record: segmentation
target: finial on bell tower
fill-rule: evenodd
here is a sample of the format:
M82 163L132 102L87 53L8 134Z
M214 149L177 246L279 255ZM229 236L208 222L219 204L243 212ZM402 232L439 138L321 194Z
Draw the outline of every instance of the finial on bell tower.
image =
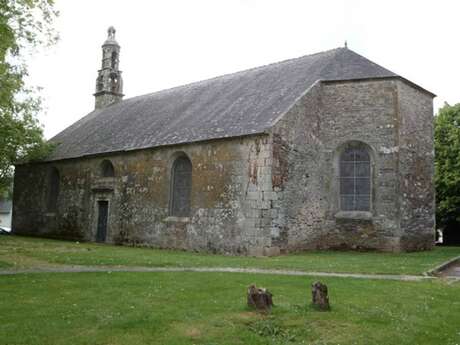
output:
M108 39L111 40L115 40L115 33L116 31L114 27L112 26L111 25L108 29Z
M103 108L113 103L120 101L123 97L123 86L121 74L122 73L119 69L119 57L120 47L115 38L116 29L112 26L110 26L107 31L108 35L106 40L102 46L103 55L102 58L102 67L98 72L98 76L96 81L95 104L95 109Z
M344 45L345 48L348 48L347 41L348 40L345 40Z

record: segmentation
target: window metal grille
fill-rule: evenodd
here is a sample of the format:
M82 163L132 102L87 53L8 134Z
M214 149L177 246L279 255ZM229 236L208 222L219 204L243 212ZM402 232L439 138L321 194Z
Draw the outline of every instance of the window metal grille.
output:
M344 211L369 211L370 209L371 190L370 167L370 157L366 149L362 148L349 148L342 153L340 157L340 208Z
M180 157L176 159L173 165L172 177L173 179L172 188L172 192L171 215L175 216L184 217L189 216L190 210L190 201L192 182L192 165L190 161L187 157Z

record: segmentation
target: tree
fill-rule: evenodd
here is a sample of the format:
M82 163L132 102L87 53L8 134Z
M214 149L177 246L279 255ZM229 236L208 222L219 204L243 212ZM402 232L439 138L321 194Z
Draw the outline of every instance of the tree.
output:
M439 112L435 119L435 175L436 197L437 206L436 210L437 222L439 228L443 229L444 239L449 243L460 243L460 103L453 106L446 104Z
M28 73L25 60L36 48L56 43L57 35L52 25L58 13L54 9L54 0L0 0L0 195L6 192L11 185L13 172L13 164L40 159L47 155L53 147L44 140L42 128L38 122L37 115L41 108L41 99L38 93L38 89L27 86L24 80Z

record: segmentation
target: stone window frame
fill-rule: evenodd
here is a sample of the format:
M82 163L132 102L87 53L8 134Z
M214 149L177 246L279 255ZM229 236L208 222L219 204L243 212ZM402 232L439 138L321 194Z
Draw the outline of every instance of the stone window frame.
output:
M169 174L170 178L169 202L168 211L168 216L164 221L171 222L189 222L192 209L192 203L191 197L193 186L193 163L189 156L185 152L181 151L173 154L170 160ZM191 170L190 171L190 193L189 197L188 210L187 214L176 214L174 209L175 201L174 197L175 187L175 173L176 165L179 160L185 158L189 161Z
M108 159L104 159L100 164L100 176L103 178L114 178L115 176L115 169L113 163Z
M334 206L334 217L337 219L349 219L372 220L374 213L375 203L376 180L375 175L376 157L375 150L367 143L361 140L348 140L339 145L335 151L334 158L333 194ZM370 160L370 203L368 211L345 211L341 209L340 201L341 197L340 190L340 158L345 151L351 148L361 148L365 149L369 156Z
M47 178L48 178L46 201L46 209L47 213L51 214L55 214L57 210L59 202L60 189L61 181L61 175L57 167L53 166L48 170Z

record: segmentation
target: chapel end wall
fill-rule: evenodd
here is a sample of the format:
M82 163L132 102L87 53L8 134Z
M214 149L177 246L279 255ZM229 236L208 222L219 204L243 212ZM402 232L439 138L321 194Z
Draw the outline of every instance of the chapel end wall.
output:
M432 139L431 121L428 117L431 101L426 96L407 85L395 80L383 80L316 83L273 128L273 178L276 183L278 216L273 225L280 234L279 242L284 251L311 249L354 249L396 251L430 248L429 231L420 229L421 223L427 220L431 221L434 214L431 193L421 202L420 192L416 203L426 205L413 211L414 204L404 197L404 189L431 191L432 165L424 150L428 148ZM338 156L340 149L348 143L354 141L361 142L367 147L372 158L371 168L372 194L370 216L343 214L339 208ZM405 139L400 136L400 129L413 126L404 119L409 116L412 120L427 123L422 126L423 135L429 137L417 145L417 154L412 153L417 160L401 161L408 159L404 148L400 150L400 142L405 146ZM409 178L403 177L415 164L422 161L425 166L422 178ZM410 236L412 245L405 244ZM414 137L414 133L408 135Z
M271 143L267 135L248 137L138 151L129 153L107 155L39 164L17 165L15 179L13 232L20 234L95 241L98 200L109 200L109 211L107 242L125 244L144 245L161 248L185 249L238 254L266 254L271 245L269 238L272 194L271 177ZM187 155L192 163L191 217L184 218L172 217L169 212L171 179L171 170L174 159L183 154ZM49 183L49 170L56 166L60 175L60 191L56 210L52 212L46 209L47 187ZM101 177L100 164L105 159L110 159L115 169L115 177Z

